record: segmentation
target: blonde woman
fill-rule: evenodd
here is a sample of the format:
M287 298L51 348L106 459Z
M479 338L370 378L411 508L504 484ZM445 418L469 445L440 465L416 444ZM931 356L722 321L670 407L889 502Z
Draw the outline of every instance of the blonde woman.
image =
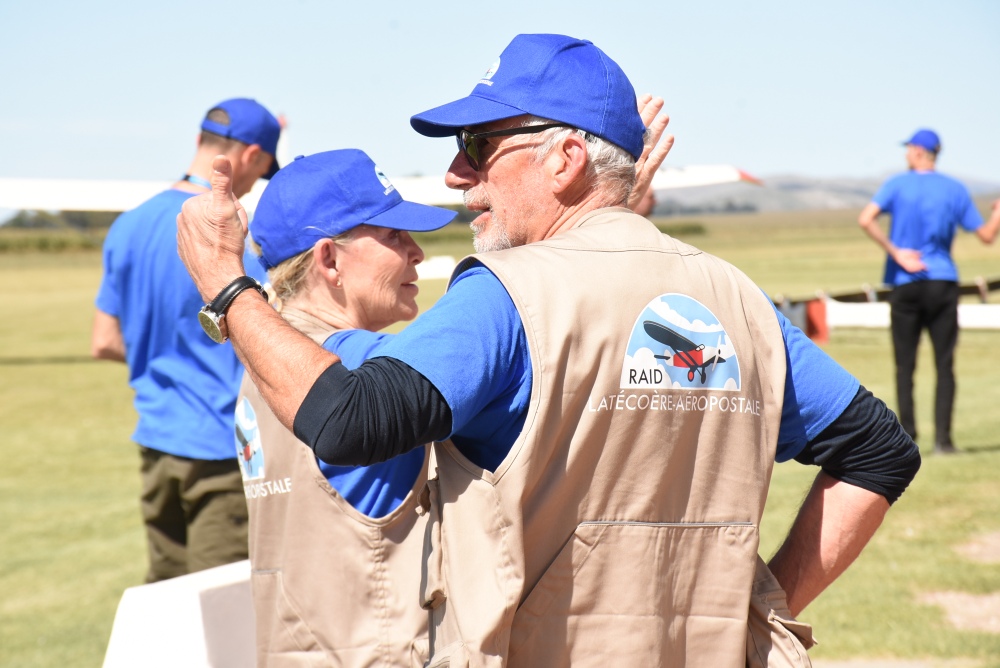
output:
M422 666L427 656L427 614L419 605L420 563L425 519L417 514L418 497L427 476L428 448L420 448L371 467L327 466L271 413L247 374L237 402L235 435L250 515L250 553L257 628L258 665ZM380 343L379 337L349 335L350 329L375 331L417 315L416 267L425 256L408 232L434 230L450 222L455 212L404 201L367 155L358 150L337 150L296 159L274 177L260 200L250 231L273 288L276 308L292 327L322 344L339 331L337 350L348 366L358 366Z

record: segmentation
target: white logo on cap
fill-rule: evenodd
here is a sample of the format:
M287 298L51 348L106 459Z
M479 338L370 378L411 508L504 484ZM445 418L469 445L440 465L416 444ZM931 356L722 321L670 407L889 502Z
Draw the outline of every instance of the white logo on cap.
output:
M490 67L485 73L478 83L483 84L489 86L493 86L492 78L499 68L500 64L500 59L498 58Z
M396 189L379 167L375 165L375 172L378 179L385 189L383 194L387 195Z

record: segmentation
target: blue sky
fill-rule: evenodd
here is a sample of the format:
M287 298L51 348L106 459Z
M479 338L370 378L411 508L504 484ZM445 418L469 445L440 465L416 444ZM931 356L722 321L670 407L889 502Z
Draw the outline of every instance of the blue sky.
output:
M1000 153L1000 3L989 0L793 2L789 1L635 2L612 1L463 3L426 1L343 2L330 0L157 2L98 0L90 2L7 0L0 2L0 177L171 179L182 173L192 155L198 123L209 106L229 96L251 96L290 119L289 142L294 155L350 146L365 149L390 176L443 173L454 152L452 141L423 138L409 128L408 116L466 94L511 38L519 32L558 32L591 39L621 65L637 89L665 97L677 142L668 164L733 163L755 175L880 176L903 166L900 142L920 125L937 129L944 142L939 168L955 175L1000 181L996 158Z

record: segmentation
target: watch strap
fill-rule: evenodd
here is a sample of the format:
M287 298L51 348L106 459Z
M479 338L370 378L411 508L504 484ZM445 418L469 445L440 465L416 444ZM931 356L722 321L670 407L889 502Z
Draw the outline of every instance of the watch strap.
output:
M252 277L245 275L235 279L220 291L213 301L208 305L208 309L214 313L220 316L224 315L235 298L245 290L251 288L256 289L267 301L268 297L267 293L258 281Z

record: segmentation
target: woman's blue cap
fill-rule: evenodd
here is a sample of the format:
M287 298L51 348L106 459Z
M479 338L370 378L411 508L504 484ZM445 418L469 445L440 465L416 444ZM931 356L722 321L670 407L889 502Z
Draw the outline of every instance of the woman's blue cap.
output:
M431 231L444 226L457 215L456 211L405 201L378 167L362 150L343 149L299 157L279 171L270 181L262 194L249 227L253 238L262 250L259 260L266 270L313 247L317 241L339 235L363 224L409 231Z
M479 81L468 96L413 116L410 124L417 132L426 136L439 137L454 135L459 129L528 114L560 122L596 135L620 147L638 159L643 151L644 124L638 112L635 91L621 68L602 51L589 41L554 34L523 34L515 37Z

